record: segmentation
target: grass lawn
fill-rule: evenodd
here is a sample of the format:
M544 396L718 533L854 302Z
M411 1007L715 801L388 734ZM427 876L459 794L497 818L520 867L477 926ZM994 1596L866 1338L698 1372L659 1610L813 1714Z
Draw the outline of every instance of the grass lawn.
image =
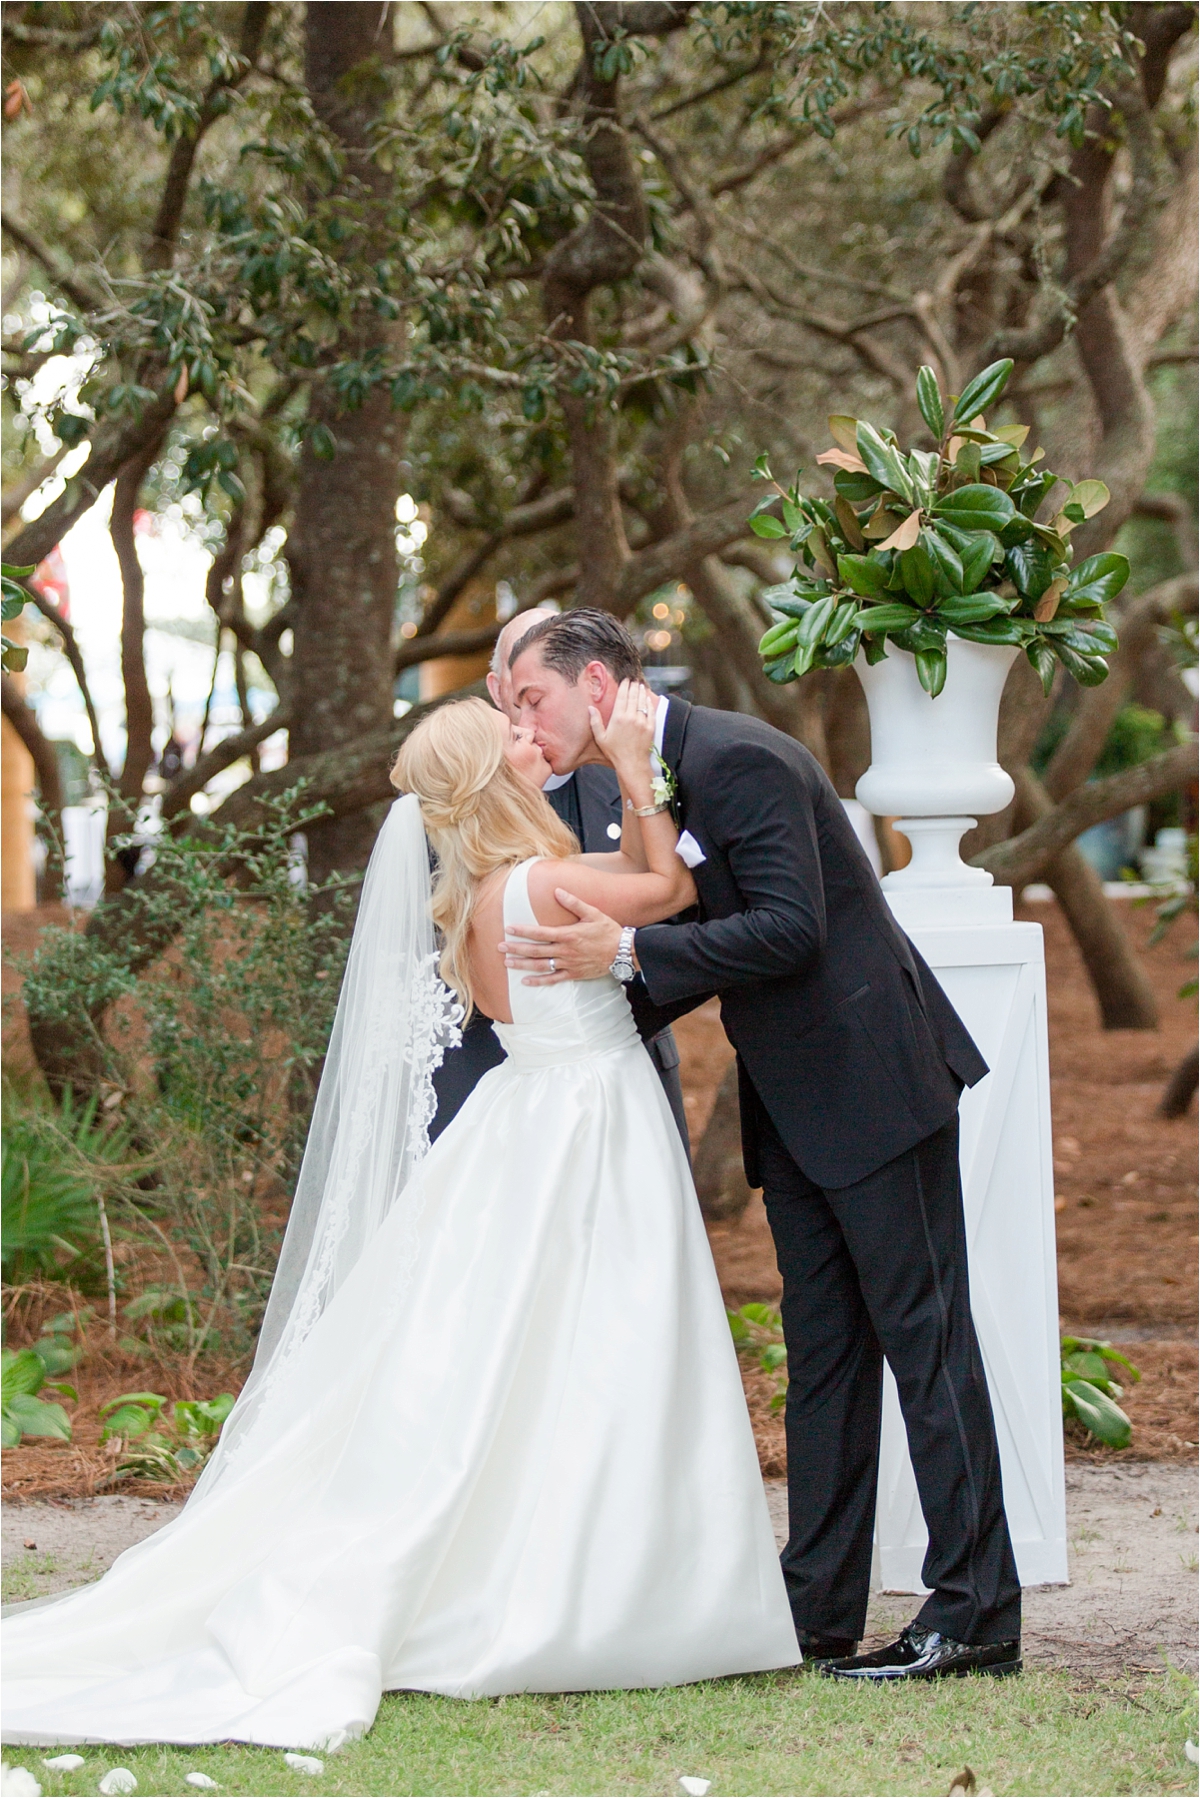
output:
M67 1776L46 1770L38 1750L7 1748L4 1757L33 1771L47 1794L94 1794L105 1769L124 1764L137 1775L139 1794L194 1794L183 1776L193 1769L209 1774L227 1794L388 1794L680 1794L680 1774L710 1779L714 1798L724 1794L947 1794L955 1774L968 1764L994 1794L1152 1794L1196 1791L1195 1772L1184 1756L1184 1740L1195 1733L1195 1692L1191 1682L1170 1669L1132 1684L1084 1682L1065 1673L1043 1669L1004 1682L977 1678L908 1690L853 1690L807 1675L779 1674L662 1691L521 1697L470 1703L413 1695L388 1695L369 1738L325 1759L324 1773L313 1778L287 1769L279 1752L246 1748L86 1750L86 1766Z

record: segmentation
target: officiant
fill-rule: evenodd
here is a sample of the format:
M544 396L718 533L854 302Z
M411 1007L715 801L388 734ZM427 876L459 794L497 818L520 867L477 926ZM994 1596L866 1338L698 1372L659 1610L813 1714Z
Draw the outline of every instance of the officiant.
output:
M543 790L550 805L574 833L584 853L607 853L619 848L622 831L622 803L616 774L606 764L588 764L567 775L550 775ZM438 1108L429 1129L430 1141L435 1140L455 1116L483 1075L504 1060L504 1053L487 1017L477 1011L463 1032L461 1047L447 1051L441 1067L433 1075ZM679 1068L680 1058L672 1029L659 1027L641 981L635 981L627 990L636 1023L662 1085L686 1152L691 1153ZM509 657L517 642L539 621L557 615L548 607L521 612L507 622L497 639L486 681L496 707L514 719Z

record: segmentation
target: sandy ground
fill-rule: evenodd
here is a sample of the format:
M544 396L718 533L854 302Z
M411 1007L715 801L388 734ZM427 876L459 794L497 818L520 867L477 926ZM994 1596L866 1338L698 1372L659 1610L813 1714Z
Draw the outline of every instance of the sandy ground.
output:
M1071 1466L1066 1470L1072 1585L1031 1589L1025 1597L1025 1651L1029 1661L1063 1666L1080 1673L1106 1675L1125 1670L1161 1670L1164 1659L1194 1673L1197 1655L1197 1496L1195 1472L1180 1465L1141 1463L1127 1466ZM10 1598L25 1599L72 1588L98 1576L118 1554L178 1515L179 1505L121 1496L104 1496L67 1505L7 1503L3 1512L3 1561ZM877 1593L872 1600L867 1629L872 1644L889 1640L918 1607L913 1597ZM779 1542L786 1536L786 1491L783 1481L770 1480L766 1488Z

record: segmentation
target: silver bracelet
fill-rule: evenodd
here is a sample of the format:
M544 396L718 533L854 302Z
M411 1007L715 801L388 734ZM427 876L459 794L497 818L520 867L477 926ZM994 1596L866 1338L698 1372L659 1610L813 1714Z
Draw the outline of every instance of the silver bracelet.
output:
M635 807L631 800L626 799L626 807L635 817L642 818L657 815L669 809L670 801L665 800L642 807Z

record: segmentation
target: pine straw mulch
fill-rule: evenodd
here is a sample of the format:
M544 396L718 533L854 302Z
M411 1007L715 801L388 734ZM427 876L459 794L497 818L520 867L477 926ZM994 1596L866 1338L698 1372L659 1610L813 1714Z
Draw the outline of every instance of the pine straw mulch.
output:
M103 1406L126 1393L151 1391L170 1400L211 1398L224 1391L239 1392L245 1366L210 1357L193 1364L188 1356L149 1351L138 1355L111 1341L105 1319L92 1317L83 1332L84 1351L77 1367L56 1377L75 1387L79 1401L61 1400L72 1423L72 1439L25 1438L18 1447L3 1451L0 1490L5 1503L47 1501L64 1503L108 1493L168 1500L186 1498L194 1480L171 1482L116 1474L126 1446L117 1438L101 1444ZM9 1293L7 1345L17 1348L34 1344L47 1318L73 1308L69 1289L47 1285L27 1293L26 1302L14 1304ZM42 1397L60 1403L59 1394L44 1390Z

